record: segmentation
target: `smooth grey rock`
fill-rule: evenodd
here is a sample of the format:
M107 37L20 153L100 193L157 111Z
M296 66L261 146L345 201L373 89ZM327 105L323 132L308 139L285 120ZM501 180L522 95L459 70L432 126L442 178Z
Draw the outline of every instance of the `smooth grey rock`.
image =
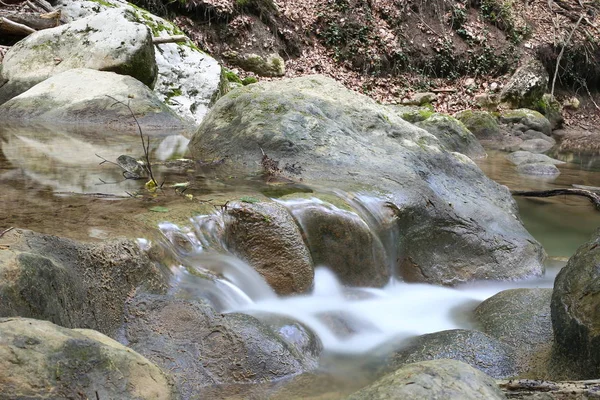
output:
M531 175L546 175L555 176L560 174L560 170L553 164L550 164L542 162L538 162L534 163L530 163L522 164L517 166L517 171L522 174Z
M83 68L115 72L119 74L131 76L153 89L157 75L157 69L151 31L146 26L132 21L132 14L126 10L112 9L71 23L35 32L11 47L4 58L0 75L0 81L7 80L8 82L0 88L0 105L48 78L75 68Z
M523 133L521 137L523 140L538 139L542 139L547 141L552 145L556 144L556 141L551 136L547 136L547 135L541 132L535 130L529 129Z
M441 143L450 151L458 152L466 155L472 159L484 158L486 155L485 151L477 139L465 126L462 122L450 116L436 113L425 120L415 123L416 126L424 129L438 138Z
M597 231L591 240L580 247L556 277L552 296L551 311L554 335L557 346L557 351L575 361L578 375L571 378L578 379L592 379L600 375L600 235Z
M492 378L463 362L451 360L434 360L408 364L391 373L348 397L347 400L392 400L396 399L429 400L437 399L452 400L478 400L485 399L494 400L507 399Z
M519 373L514 350L511 346L500 341L482 332L471 330L456 329L437 332L420 336L409 341L392 355L388 366L394 369L407 364L428 360L450 359L464 362L494 378L499 379L515 376Z
M404 99L401 104L407 105L411 105L420 106L431 103L437 100L437 94L430 92L425 92L421 93L416 93L412 95L409 99Z
M534 105L537 104L547 90L549 80L549 76L543 64L538 59L530 59L523 65L517 69L509 81L502 90L500 95L501 101L510 103L515 107L526 107L533 108Z
M193 45L189 39L183 43L168 43L155 45L155 58L158 69L158 73L154 91L156 95L181 117L199 124L216 98L221 94L221 67L216 60ZM172 23L121 0L86 1L74 0L60 0L56 7L62 11L62 16L71 21L90 16L112 8L123 9L131 13L132 19L136 22L148 26L154 37L165 37L184 33Z
M0 249L0 317L20 316L47 320L69 328L92 328L110 336L115 336L123 321L125 303L136 290L141 289L159 292L166 290L168 278L141 252L136 244L126 240L119 240L98 244L84 244L71 240L15 228L2 237L12 245L7 249Z
M202 393L203 387L227 383L251 383L271 381L291 376L315 368L314 356L297 353L298 346L291 347L289 343L254 317L241 314L219 314L205 301L179 299L169 296L141 294L132 300L128 308L128 321L123 331L129 346L155 363L163 369L171 372L178 390L184 399L192 398Z
M391 224L381 229L388 232L397 229L402 233L396 244L401 257L398 272L405 280L438 283L450 285L475 279L513 279L542 274L543 249L525 230L516 216L517 208L507 189L489 180L469 158L456 152L448 152L436 137L402 119L389 109L364 96L351 92L335 81L321 76L307 77L255 84L233 90L217 102L191 140L189 147L196 160L213 160L228 157L223 173L244 175L264 173L262 150L270 159L278 161L280 166L295 165L302 169L301 175L289 175L308 184L322 185L369 196L375 215L395 215ZM285 176L285 166L280 173Z
M44 123L66 125L102 126L114 130L136 131L137 127L126 104L130 106L140 125L143 130L161 129L184 130L188 124L161 102L146 85L129 76L89 69L72 69L49 78L0 106L0 118L6 121L32 123ZM118 105L116 99L124 103Z
M506 156L507 160L516 165L528 164L533 163L539 163L552 164L556 165L565 164L565 162L560 160L554 159L546 155L542 154L533 153L528 151L516 151Z
M548 141L544 139L529 139L523 141L520 146L520 150L526 151L534 153L543 153L549 151L554 145Z
M98 332L85 329L68 329L55 325L50 322L23 318L0 318L0 379L2 391L0 399L56 399L60 398L117 399L145 399L168 400L177 398L171 379L155 365L139 354Z
M530 129L541 132L547 135L551 135L552 127L550 121L540 113L531 109L521 108L522 109L509 110L502 112L499 118L501 123L510 123L514 124L513 126L519 127L519 130L525 131Z

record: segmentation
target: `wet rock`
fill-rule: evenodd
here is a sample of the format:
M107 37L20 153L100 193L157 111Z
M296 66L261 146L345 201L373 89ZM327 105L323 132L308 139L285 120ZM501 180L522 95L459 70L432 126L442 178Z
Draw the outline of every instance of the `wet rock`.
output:
M328 203L303 202L288 207L301 228L310 251L314 265L322 265L331 269L342 283L351 286L368 286L383 287L389 280L390 276L389 265L387 265L385 251L380 241L374 234L366 223L355 213L340 209Z
M146 358L113 340L95 331L79 329L67 329L45 321L22 318L0 318L0 370L1 399L55 399L60 398L117 399L148 399L165 400L177 398L174 389L172 380Z
M473 133L478 140L498 140L502 138L502 134L496 117L489 112L485 111L478 111L467 110L457 113L455 117L465 125L467 129Z
M547 141L551 144L553 145L557 142L550 136L547 136L547 135L541 132L530 129L522 133L521 137L523 140L538 139L542 139Z
M304 293L312 286L314 274L313 264L310 253L294 220L284 207L276 203L238 203L229 205L224 214L224 240L229 250L248 262L255 270L259 272L278 294Z
M410 363L428 360L450 359L464 362L492 377L498 379L514 376L518 373L514 351L510 345L501 342L495 338L482 332L472 330L454 329L423 335L409 341L391 357L389 366L394 369Z
M5 55L0 73L0 81L7 80L8 82L0 88L0 104L24 92L48 78L75 68L83 68L115 72L119 74L132 76L149 87L154 87L157 75L157 69L151 32L146 26L133 22L131 13L124 10L112 9L96 15L54 28L42 30L30 35L13 46Z
M542 274L542 247L526 232L516 216L517 208L507 189L489 180L469 158L456 152L448 152L436 137L402 119L389 108L378 104L366 97L350 91L331 79L319 75L273 82L262 82L233 90L217 102L191 140L189 147L194 157L199 160L220 159L227 155L228 175L233 171L242 175L263 173L261 149L280 165L299 165L303 171L292 179L302 179L305 184L314 184L371 196L374 213L388 214L393 211L395 217L386 233L399 229L399 234L391 239L403 258L398 261L398 274L408 280L451 285L475 279L511 279Z
M517 171L522 174L529 175L536 175L555 176L560 174L560 170L553 164L551 164L540 162L533 163L529 163L523 164L517 166Z
M529 139L523 141L520 146L520 150L527 151L533 153L543 153L549 151L554 145L548 141L544 139Z
M578 376L574 377L580 379L591 379L597 377L600 373L600 275L598 267L600 263L600 236L598 231L591 240L580 247L556 277L553 292L551 306L552 323L558 352L563 354L572 360L577 360Z
M501 123L521 124L527 127L527 129L521 129L524 131L528 129L539 131L547 135L551 135L552 127L550 121L540 113L530 109L523 108L521 109L509 110L502 112L499 118Z
M472 159L478 159L486 156L485 151L474 135L458 120L450 116L436 113L423 121L415 123L416 126L424 129L438 138L441 143L450 151L458 152L466 155Z
M164 370L170 370L183 399L202 397L203 387L226 383L251 383L277 380L314 368L314 359L310 356L297 356L295 345L291 350L288 342L253 317L241 314L219 314L204 301L176 299L169 296L143 294L132 300L128 309L128 321L125 327L125 336L129 346L154 362Z
M565 162L560 160L554 159L546 155L533 153L526 151L517 151L506 156L507 160L516 165L519 165L533 163L539 163L552 164L556 165L565 164Z
M124 305L128 298L139 289L161 291L166 288L167 278L139 249L135 243L125 240L119 240L98 244L86 244L66 239L19 229L14 229L1 238L11 246L0 250L0 317L18 316L48 320L59 325L70 328L91 328L113 337L123 323Z
M380 400L403 399L420 400L441 399L454 400L505 399L505 396L492 378L463 362L451 360L436 360L408 364L385 376L374 383L348 397L348 400Z
M149 88L137 80L129 76L89 69L71 69L71 70L55 75L36 85L30 89L0 106L0 118L7 121L32 123L59 123L65 125L98 125L115 130L131 130L137 128L129 110L125 105L129 104L143 130L167 129L182 130L188 125L170 109L161 102ZM115 99L123 102L124 104L115 104Z
M277 54L272 54L268 56L263 56L256 54L241 54L235 51L231 51L223 54L223 57L233 64L249 72L253 72L260 76L272 77L275 76L285 76L285 62L282 57Z
M539 101L547 90L549 80L549 76L543 64L538 59L531 59L517 69L509 81L502 90L500 95L501 101L510 103L514 107L524 107L533 108Z
M475 310L475 316L483 332L501 341L510 345L515 349L516 355L523 363L528 363L539 349L550 345L553 341L553 334L550 313L550 305L552 294L552 289L534 288L536 289L515 289L502 291L481 303Z
M189 43L189 38L187 43L166 43L155 46L155 57L158 73L154 91L158 98L165 103L181 117L199 124L207 112L209 107L220 94L221 78L221 68L216 60ZM75 0L60 0L56 6L62 12L61 16L71 21L90 16L114 8L122 9L130 13L131 19L136 22L145 25L151 30L153 37L165 37L184 33L173 24L142 9L120 0L85 1Z

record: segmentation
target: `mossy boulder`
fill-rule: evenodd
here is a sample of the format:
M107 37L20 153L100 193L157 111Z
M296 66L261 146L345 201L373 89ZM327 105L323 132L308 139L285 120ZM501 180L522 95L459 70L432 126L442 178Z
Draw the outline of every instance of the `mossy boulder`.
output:
M551 94L547 93L542 96L542 98L532 107L541 113L549 120L551 124L552 130L557 129L561 127L564 120L562 113L562 107L561 103L556 100Z
M446 149L464 154L473 159L484 158L486 155L485 151L477 139L462 122L455 118L448 115L435 113L425 120L415 123L416 126L424 129L438 138L441 143Z
M103 399L144 399L167 400L178 398L172 381L165 373L143 356L100 333L85 329L69 329L58 326L50 322L23 318L0 318L0 398L5 399L68 399L72 398Z
M549 76L544 65L538 59L530 59L524 63L521 67L517 69L509 81L504 87L500 95L501 101L506 102L517 108L534 108L539 103L547 89L549 80Z
M456 114L455 117L464 124L467 129L474 134L477 139L482 140L500 140L503 136L500 129L500 125L498 123L497 117L487 111L481 111L465 110Z
M231 63L241 68L246 71L255 73L260 76L270 77L277 76L285 76L285 62L282 57L277 54L272 54L264 56L262 55L252 53L248 54L242 54L235 51L231 51L223 54L224 59L225 58Z
M406 121L412 123L423 121L430 117L435 113L431 106L419 106L397 105L389 105L388 108L397 115Z
M580 247L556 277L551 305L552 322L555 340L557 345L556 350L571 359L576 361L578 375L573 378L582 379L592 379L600 375L600 232L596 232L591 240Z
M133 21L133 14L125 10L112 9L54 28L42 30L30 35L13 46L5 55L0 73L0 81L8 81L0 89L0 105L48 78L75 68L85 68L112 72L133 77L153 89L157 76L157 69L151 31L145 26Z
M525 130L530 129L541 132L547 135L551 135L552 127L550 121L540 113L534 110L524 108L519 109L502 111L499 118L501 123L508 124L519 124L523 125Z
M5 248L0 246L0 317L18 316L48 320L64 327L94 329L113 337L123 322L125 302L138 290L161 292L166 289L168 278L139 249L135 243L125 240L119 240L98 244L85 244L71 240L15 228L3 236L3 243L12 243Z
M405 365L394 372L387 375L372 384L349 396L346 400L387 400L400 399L423 400L439 399L450 400L478 400L482 399L495 400L507 399L492 378L465 363L459 361L443 360L425 361Z

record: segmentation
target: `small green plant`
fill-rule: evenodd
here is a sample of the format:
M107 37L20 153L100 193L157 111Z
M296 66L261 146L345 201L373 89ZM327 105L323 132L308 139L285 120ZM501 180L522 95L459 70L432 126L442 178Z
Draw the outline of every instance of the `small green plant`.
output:
M250 76L243 78L242 81L243 82L241 82L244 86L256 83L258 82L258 79L254 77Z

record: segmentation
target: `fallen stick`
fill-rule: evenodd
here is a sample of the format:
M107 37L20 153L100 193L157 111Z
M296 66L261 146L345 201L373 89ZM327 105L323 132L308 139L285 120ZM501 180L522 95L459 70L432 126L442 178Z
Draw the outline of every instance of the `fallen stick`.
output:
M173 35L175 36L161 37L154 37L152 40L153 44L177 43L187 42L187 37L184 35Z
M552 189L554 190L538 191L511 191L512 195L516 196L535 197L551 197L561 195L573 195L585 197L589 199L598 211L600 211L600 195L591 191L583 189Z
M521 379L519 380L503 380L497 381L498 386L506 395L509 399L514 398L528 398L534 393L538 392L548 393L553 398L562 399L597 398L600 394L600 380L572 381L561 381L557 382L538 380Z
M25 25L18 23L12 21L4 17L0 17L0 33L21 36L26 36L32 33L36 32L36 30Z

